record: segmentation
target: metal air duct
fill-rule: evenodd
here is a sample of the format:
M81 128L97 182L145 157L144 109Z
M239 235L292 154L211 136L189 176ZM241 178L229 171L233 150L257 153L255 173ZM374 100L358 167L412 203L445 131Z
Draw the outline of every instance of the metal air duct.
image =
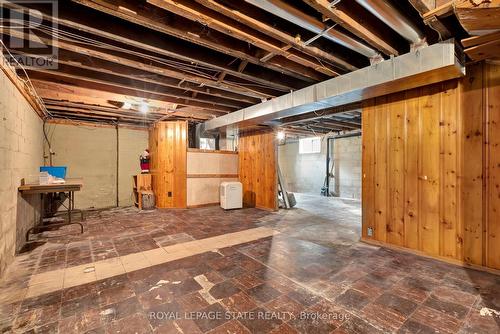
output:
M425 41L425 37L422 33L408 18L403 15L386 0L354 0L391 28L396 32L413 44L420 45Z
M361 101L371 98L385 95L460 77L465 74L465 68L459 61L455 54L455 44L453 40L448 41L428 46L374 65L340 76L322 82L229 114L206 121L203 125L203 130L208 131L233 125L243 127L261 124L269 124L282 118Z
M378 51L342 33L333 29L329 29L322 23L280 0L245 0L245 1L270 13L310 31L352 50L353 50L369 58L381 58L381 57Z

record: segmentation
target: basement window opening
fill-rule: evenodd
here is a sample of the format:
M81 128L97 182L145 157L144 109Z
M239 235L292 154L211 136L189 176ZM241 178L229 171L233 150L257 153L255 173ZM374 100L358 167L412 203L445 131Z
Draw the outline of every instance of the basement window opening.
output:
M309 138L305 138L299 139L299 154L307 154L320 153L321 151L321 138L319 137L311 137Z
M200 149L211 150L215 150L215 138L200 138Z

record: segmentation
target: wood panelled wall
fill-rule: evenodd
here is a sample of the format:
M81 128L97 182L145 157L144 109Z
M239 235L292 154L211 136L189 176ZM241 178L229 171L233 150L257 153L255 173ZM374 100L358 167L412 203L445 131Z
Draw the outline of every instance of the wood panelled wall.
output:
M239 158L239 176L243 186L243 202L245 207L255 207L270 210L277 210L278 206L277 197L277 145L274 132L247 133L240 135L238 144Z
M153 179L152 185L156 200L156 206L159 208L186 208L187 168L186 169L187 152L187 121L164 121L155 123L154 127L150 130L150 149L151 157L150 166Z
M425 254L455 262L500 269L500 65L480 63L467 67L467 74L464 78L378 98L367 101L363 109L363 224L362 235L363 239L412 249ZM368 236L368 228L373 228L373 236Z

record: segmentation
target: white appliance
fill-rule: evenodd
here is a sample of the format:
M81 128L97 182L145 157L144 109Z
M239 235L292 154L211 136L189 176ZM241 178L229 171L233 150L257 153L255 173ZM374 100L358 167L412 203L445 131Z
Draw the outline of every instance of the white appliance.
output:
M239 182L222 182L220 185L220 204L223 209L235 209L242 208L242 184Z

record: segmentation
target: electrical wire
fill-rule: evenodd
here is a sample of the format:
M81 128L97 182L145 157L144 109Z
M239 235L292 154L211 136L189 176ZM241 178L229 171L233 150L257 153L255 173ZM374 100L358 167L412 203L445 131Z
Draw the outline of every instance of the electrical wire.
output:
M41 31L57 39L101 48L108 50L112 50L122 52L157 62L164 65L173 66L181 70L194 75L201 76L208 79L217 80L216 74L220 71L208 66L197 64L190 64L160 57L149 55L109 44L90 38L79 35L42 24L40 25L35 25L30 22L20 21L16 20L17 26L7 26L10 28L27 28ZM256 83L245 83L228 80L224 80L225 82L241 86L266 88L269 89L276 89L271 85ZM213 76L199 70L214 72Z
M25 69L13 55L1 39L0 38L0 43L2 48L8 53L10 59L11 59L17 64L19 69L21 69L26 77L26 79L24 79L17 74L15 68L13 68L13 72L20 81L24 84L27 89L29 94L34 97L37 102L42 109L45 117L52 117L52 114L48 111L42 98L38 94L30 78ZM13 66L10 63L9 66Z

